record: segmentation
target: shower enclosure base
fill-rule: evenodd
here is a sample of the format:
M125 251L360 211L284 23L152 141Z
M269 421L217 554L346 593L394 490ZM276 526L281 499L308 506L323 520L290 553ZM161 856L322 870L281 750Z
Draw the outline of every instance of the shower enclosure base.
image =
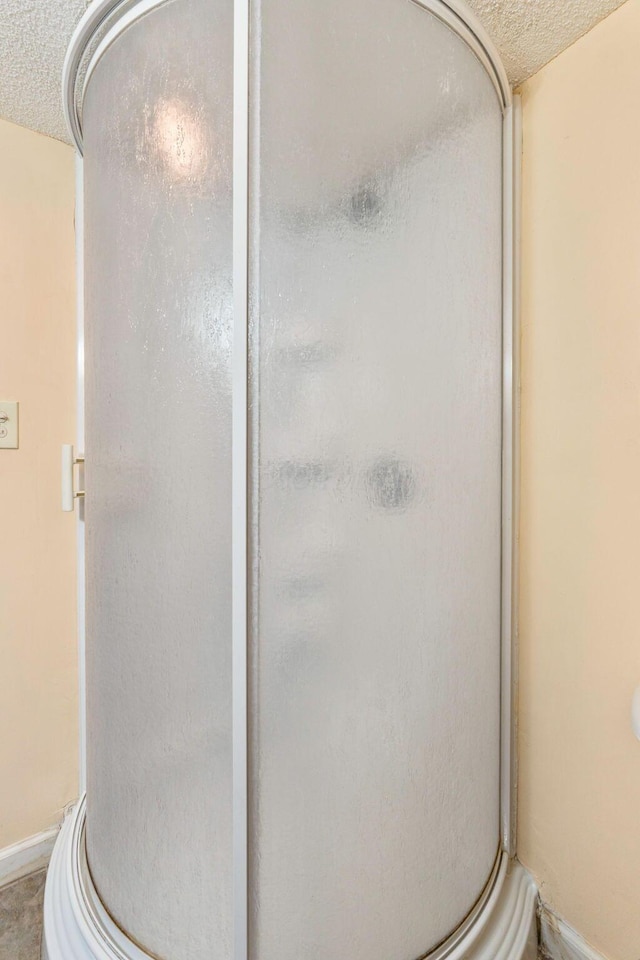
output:
M84 797L65 820L52 855L45 889L42 960L151 960L148 954L130 940L115 924L101 904L90 877L86 862L84 842L85 802ZM536 904L537 890L531 877L517 861L511 861L503 854L492 886L482 908L473 918L473 922L465 924L444 943L429 955L430 960L537 960Z

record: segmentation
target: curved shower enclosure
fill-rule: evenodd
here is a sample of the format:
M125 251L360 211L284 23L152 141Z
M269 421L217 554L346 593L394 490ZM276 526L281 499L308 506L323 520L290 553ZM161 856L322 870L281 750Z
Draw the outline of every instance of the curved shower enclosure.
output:
M517 960L535 956L534 885L514 859L511 708L512 320L512 107L504 71L483 31L457 0L93 0L66 56L65 91L70 129L83 158L86 602L86 796L66 820L52 860L46 891L44 955L49 960L299 960L416 960L425 956Z

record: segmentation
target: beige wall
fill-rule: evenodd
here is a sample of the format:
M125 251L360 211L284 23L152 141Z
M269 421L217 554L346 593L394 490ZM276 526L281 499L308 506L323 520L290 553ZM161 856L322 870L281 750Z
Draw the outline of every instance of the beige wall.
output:
M635 685L640 683L640 0L631 0L524 85L524 190L522 375L521 670L519 855L539 879L543 898L599 950L615 960L637 960L640 955L640 747L630 730L630 702Z
M63 806L77 795L77 731L74 519L60 510L60 444L75 439L74 229L74 162L71 147L0 120L0 398L20 401L20 449L0 452L0 849L58 822Z

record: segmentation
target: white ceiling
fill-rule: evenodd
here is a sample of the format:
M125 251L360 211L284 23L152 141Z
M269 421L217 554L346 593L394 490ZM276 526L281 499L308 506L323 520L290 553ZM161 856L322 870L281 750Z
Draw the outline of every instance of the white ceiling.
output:
M60 88L61 69L68 40L86 5L86 0L0 0L0 116L63 140L68 140L62 114ZM625 0L468 0L469 4L486 27L501 53L511 81L516 84L530 76L621 4Z

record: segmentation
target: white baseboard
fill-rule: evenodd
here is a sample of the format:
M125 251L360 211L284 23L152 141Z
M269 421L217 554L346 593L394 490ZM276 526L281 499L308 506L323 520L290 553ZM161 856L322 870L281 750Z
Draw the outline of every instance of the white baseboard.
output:
M547 956L553 960L607 960L598 952L571 927L548 907L542 903L539 908L540 940L540 949L543 956Z
M46 866L48 862L57 836L59 832L59 826L30 837L0 850L0 887L38 870Z

